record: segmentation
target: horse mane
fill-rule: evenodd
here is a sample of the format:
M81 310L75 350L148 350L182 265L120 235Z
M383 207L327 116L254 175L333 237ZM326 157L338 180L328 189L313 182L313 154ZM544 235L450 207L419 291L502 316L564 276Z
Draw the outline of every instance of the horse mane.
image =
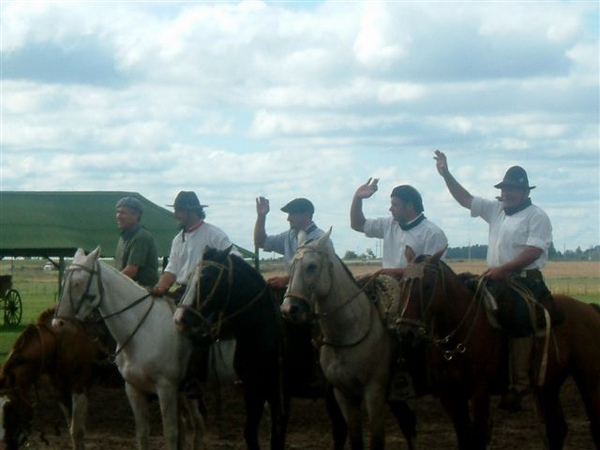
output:
M41 313L38 317L36 323L38 325L44 325L50 323L54 316L56 311L56 306L52 306L46 310Z
M227 249L225 250L221 250L211 247L207 247L204 252L202 260L217 262L221 262L225 260L229 257L233 261L234 265L245 267L250 270L246 271L250 277L252 277L253 281L259 282L264 285L266 282L263 276L256 269L246 262L243 258L236 254L232 253Z

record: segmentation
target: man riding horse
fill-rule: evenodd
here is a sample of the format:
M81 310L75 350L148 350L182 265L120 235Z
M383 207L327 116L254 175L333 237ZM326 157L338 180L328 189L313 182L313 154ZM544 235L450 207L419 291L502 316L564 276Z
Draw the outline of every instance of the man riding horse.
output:
M443 178L450 193L460 205L470 210L473 217L480 217L489 224L489 238L487 260L488 268L484 275L491 282L488 286L491 291L504 288L503 284L511 282L523 287L519 291L529 293L549 311L551 315L557 320L552 296L545 284L541 272L548 260L548 250L552 242L552 228L550 220L545 212L537 206L533 205L529 195L534 186L530 186L526 172L522 167L514 166L508 169L502 181L493 187L501 189L501 195L495 200L488 200L471 195L449 172L446 155L437 149L435 155L437 170ZM511 365L511 378L508 392L504 395L500 407L513 412L521 410L521 399L530 387L529 368L533 342L533 330L527 326L529 323L527 307L524 302L517 300L512 303L513 317L524 322L526 326L522 327L515 323L510 324L513 328L510 341ZM519 313L518 308L526 309Z

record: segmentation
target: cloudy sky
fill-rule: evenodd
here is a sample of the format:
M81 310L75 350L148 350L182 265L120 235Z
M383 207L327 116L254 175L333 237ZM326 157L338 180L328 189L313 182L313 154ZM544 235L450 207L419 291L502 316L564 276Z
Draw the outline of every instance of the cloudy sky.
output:
M436 170L432 152L438 147L446 152L451 170L471 193L492 198L499 192L493 188L510 165L522 165L529 172L533 201L546 210L552 220L556 249L586 249L600 243L599 54L599 9L597 1L458 2L446 1L243 1L239 2L47 1L1 1L1 118L0 190L134 190L160 205L170 204L179 190L195 190L207 207L207 220L223 228L236 243L251 250L256 196L267 196L272 204L266 227L269 234L287 229L286 215L278 209L293 197L309 197L315 204L317 225L332 229L337 252L378 250L377 243L349 229L349 206L355 189L371 176L380 178L380 191L364 204L367 217L388 216L389 194L395 185L411 184L422 192L427 216L444 229L452 246L487 243L487 225L453 202Z

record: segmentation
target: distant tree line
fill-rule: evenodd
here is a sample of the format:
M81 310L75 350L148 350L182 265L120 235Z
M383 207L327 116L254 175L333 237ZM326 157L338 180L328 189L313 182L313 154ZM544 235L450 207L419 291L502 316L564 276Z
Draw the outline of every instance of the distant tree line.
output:
M600 261L600 244L585 250L578 246L575 250L564 250L564 252L557 251L553 243L549 250L549 256L550 260L576 261L586 260L593 261ZM448 247L445 258L458 260L461 259L486 259L488 245L470 245L472 246L454 247ZM366 249L365 253L359 255L353 251L346 251L343 258L345 260L351 260L362 259L366 260L373 259L377 259L372 249Z

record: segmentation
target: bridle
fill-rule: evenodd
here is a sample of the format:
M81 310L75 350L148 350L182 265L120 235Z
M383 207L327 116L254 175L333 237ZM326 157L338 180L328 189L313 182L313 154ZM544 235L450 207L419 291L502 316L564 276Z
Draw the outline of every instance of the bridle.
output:
M351 303L361 295L365 293L365 289L376 279L377 273L372 277L362 287L357 284L350 272L349 276L356 285L357 291L348 298L328 311L322 312L317 312L310 306L310 321L323 321L340 311ZM298 248L291 262L290 273L293 274L298 273L296 269L298 265L302 266L304 262L303 259L307 253L315 253L326 260L326 264L321 267L326 266L328 271L329 279L334 281L334 266L331 260L329 252L305 245ZM364 341L369 335L372 328L373 305L370 303L368 321L369 325L364 334L357 339L350 343L337 343L327 340L323 336L319 344L339 348L353 347ZM284 297L309 305L311 305L308 297L301 293L295 292L288 289ZM310 292L314 290L315 286L309 286L306 290ZM331 287L326 294L328 296L331 292ZM289 287L293 284L290 279ZM300 267L301 275L303 272Z
M449 302L446 290L445 266L442 261L438 260L434 262L424 262L408 265L401 280L400 294L402 309L400 317L395 321L399 329L414 329L418 335L424 336L440 350L444 359L450 361L458 354L462 354L466 352L470 341L473 335L481 307L480 295L473 295L464 313L455 328L441 337L436 337L436 328L435 319L432 309L434 302L433 298L439 288L444 296L441 302ZM435 281L432 287L430 297L425 299L424 290L424 279L426 271L433 272ZM418 301L419 318L406 318L405 316L412 301ZM466 319L475 308L473 317L463 337L455 344L451 343L455 338L460 330L466 326ZM417 282L418 297L411 295Z
M222 329L223 325L250 308L263 296L268 289L268 285L265 281L263 287L248 303L230 312L231 301L232 297L232 289L234 285L234 274L233 261L230 254L228 255L226 265L216 261L208 260L203 260L196 268L196 295L191 305L183 305L181 301L178 307L182 308L192 314L200 320L199 329L212 339L215 340L221 337ZM202 274L204 270L211 267L218 269L218 274L208 294L204 299L202 296ZM207 307L217 302L217 294L223 282L226 282L226 295L222 306L214 309L218 313L215 321L213 312L206 316Z
M68 291L70 305L76 316L84 302L89 302L93 310L98 310L103 301L105 294L104 284L102 280L101 266L99 262L95 260L93 268L77 263L73 263L66 271L65 283L63 287L63 292L68 283L76 270L81 270L89 274L85 289L80 298L74 299L70 290ZM147 293L121 309L108 315L100 315L98 320L106 320L117 316L141 303L145 300L150 297L151 301L149 306L136 326L123 343L115 352L110 355L114 359L127 345L132 339L145 321L156 302L149 292ZM72 323L85 331L87 330L83 325L83 320L68 316L59 315L60 303L55 314L55 318ZM94 277L96 281L98 294L91 293Z

